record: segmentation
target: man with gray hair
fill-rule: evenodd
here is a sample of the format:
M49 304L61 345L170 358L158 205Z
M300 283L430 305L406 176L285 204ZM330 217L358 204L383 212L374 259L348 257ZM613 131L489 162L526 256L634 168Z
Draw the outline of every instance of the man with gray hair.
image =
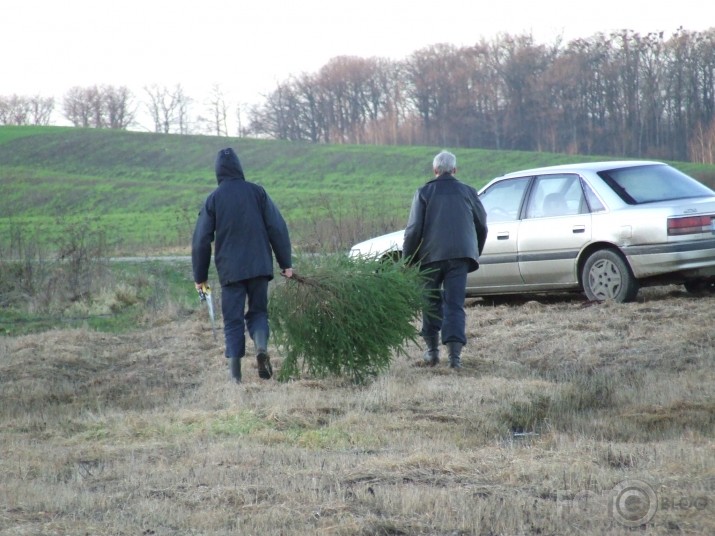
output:
M443 150L433 160L434 178L418 189L414 196L408 221L404 235L403 253L410 263L418 264L425 273L428 302L423 312L421 334L427 346L424 358L429 367L439 363L440 331L442 344L447 345L450 369L461 369L461 349L466 343L464 302L466 297L466 284L467 274L478 269L478 259L483 249L487 236L486 212L474 188L459 181L455 176L457 170L455 154Z

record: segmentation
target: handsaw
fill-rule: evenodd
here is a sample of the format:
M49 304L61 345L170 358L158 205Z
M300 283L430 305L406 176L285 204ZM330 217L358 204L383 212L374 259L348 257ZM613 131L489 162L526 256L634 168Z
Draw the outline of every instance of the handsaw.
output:
M204 281L199 289L197 289L201 302L206 302L211 322L213 337L215 341L217 337L216 335L215 318L213 303L210 286Z

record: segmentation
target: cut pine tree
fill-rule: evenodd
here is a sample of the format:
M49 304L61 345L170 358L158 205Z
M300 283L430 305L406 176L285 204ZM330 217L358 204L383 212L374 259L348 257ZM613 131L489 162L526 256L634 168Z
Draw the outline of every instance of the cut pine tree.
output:
M414 321L420 317L424 300L423 278L418 269L402 261L385 261L375 258L352 259L342 255L326 255L302 260L298 263L301 272L275 286L268 301L272 336L284 357L277 379L285 381L306 374L317 377L333 376L346 376L357 382L362 382L388 369L394 356L403 352L407 341L415 341L419 332Z

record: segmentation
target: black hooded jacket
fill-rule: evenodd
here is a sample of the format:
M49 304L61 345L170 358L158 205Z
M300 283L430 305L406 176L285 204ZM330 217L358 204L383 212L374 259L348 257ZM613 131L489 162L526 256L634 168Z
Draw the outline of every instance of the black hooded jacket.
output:
M224 285L261 276L273 278L273 252L281 269L291 268L291 244L287 227L283 217L262 186L246 181L239 159L233 149L229 148L220 151L217 156L215 167L218 186L207 198L198 218L192 239L192 260L194 281L200 283L207 280L211 256L211 243L215 240L214 256L220 284Z

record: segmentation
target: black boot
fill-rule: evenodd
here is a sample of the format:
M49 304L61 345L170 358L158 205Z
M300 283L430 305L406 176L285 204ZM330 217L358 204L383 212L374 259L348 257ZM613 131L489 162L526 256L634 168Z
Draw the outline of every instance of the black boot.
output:
M266 352L257 354L258 371L259 377L262 379L267 380L271 378L273 373L272 368L269 356Z
M266 380L271 378L273 373L270 358L267 352L267 344L268 336L265 331L255 331L253 338L254 344L256 348L257 355L258 373L260 378Z
M436 366L439 362L439 333L431 336L424 336L423 338L426 344L427 348L423 355L424 360L427 365L432 367Z
M230 357L229 360L229 365L232 378L234 379L236 383L240 383L242 378L241 371L241 357Z
M458 342L449 342L447 343L449 359L449 364L450 368L455 369L462 369L461 360L461 353L463 344Z

